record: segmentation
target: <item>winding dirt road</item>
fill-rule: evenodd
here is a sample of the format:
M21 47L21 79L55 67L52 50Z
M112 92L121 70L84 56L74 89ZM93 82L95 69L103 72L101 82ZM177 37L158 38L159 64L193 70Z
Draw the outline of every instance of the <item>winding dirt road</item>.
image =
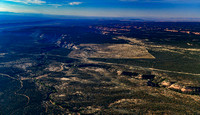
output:
M30 101L30 97L24 94L17 93L23 88L23 81L20 79L15 78L10 76L10 75L0 73L0 77L7 77L15 80L20 82L20 88L16 91L13 93L16 95L22 96L26 98L27 98L27 102L26 105L28 105Z

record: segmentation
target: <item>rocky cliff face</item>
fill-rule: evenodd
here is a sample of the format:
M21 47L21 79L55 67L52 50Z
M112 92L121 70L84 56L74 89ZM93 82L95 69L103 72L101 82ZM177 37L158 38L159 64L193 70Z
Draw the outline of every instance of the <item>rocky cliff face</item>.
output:
M59 47L63 48L72 49L78 49L78 48L74 43L74 41L72 41L70 36L66 34L56 33L57 32L53 33L55 32L49 33L47 33L44 31L39 30L41 31L36 31L31 34L31 38L32 36L35 40L36 39L37 42L42 43L49 43L54 44Z

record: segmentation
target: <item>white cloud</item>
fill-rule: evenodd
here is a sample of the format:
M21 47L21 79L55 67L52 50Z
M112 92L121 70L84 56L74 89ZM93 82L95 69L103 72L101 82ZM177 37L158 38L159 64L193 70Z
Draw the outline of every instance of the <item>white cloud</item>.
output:
M82 4L82 2L70 2L69 5L78 5Z
M49 4L47 5L53 6L57 8L64 5L59 4Z
M46 1L40 0L6 0L4 1L9 1L21 3L28 4L41 4L46 3Z

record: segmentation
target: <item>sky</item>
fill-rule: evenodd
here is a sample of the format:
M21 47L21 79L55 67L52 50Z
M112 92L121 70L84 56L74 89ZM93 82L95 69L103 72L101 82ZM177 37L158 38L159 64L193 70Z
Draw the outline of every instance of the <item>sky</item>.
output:
M0 12L4 12L27 13L37 13L44 14L63 15L84 16L107 17L150 17L155 18L153 17L162 18L200 18L200 0L0 0Z

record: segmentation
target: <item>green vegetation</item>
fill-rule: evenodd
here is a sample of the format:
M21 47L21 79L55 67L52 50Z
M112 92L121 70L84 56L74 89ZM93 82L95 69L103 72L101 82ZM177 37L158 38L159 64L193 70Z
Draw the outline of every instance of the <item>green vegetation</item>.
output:
M0 100L0 114L27 114L31 113L38 114L120 114L200 114L200 104L198 103L200 99L198 91L184 92L180 89L170 88L171 84L180 84L180 88L189 87L199 88L200 80L200 54L199 52L200 44L199 36L192 34L166 32L165 28L181 30L199 31L199 23L169 23L139 22L116 21L100 22L96 21L95 25L81 26L52 26L28 27L25 29L9 31L0 33L0 68ZM86 59L87 55L86 51L95 52L100 50L90 50L98 47L82 44L99 44L96 46L100 46L106 45L113 48L114 52L116 48L124 46L119 44L132 44L140 46L147 49L156 59L117 59L99 58ZM138 39L139 43L132 43L123 39L114 39L120 36L124 36ZM77 57L70 58L69 54L73 51L77 51L78 47L82 51ZM164 80L169 81L170 86L160 85ZM136 48L132 48L131 52L123 51L126 53L133 53ZM145 77L142 75L152 75L152 78ZM128 27L129 31L119 30ZM115 55L124 52L120 49ZM100 52L108 51L109 48ZM79 47L80 43L84 47ZM115 48L112 46L118 44ZM96 28L97 26L102 29ZM103 32L108 34L102 34Z

